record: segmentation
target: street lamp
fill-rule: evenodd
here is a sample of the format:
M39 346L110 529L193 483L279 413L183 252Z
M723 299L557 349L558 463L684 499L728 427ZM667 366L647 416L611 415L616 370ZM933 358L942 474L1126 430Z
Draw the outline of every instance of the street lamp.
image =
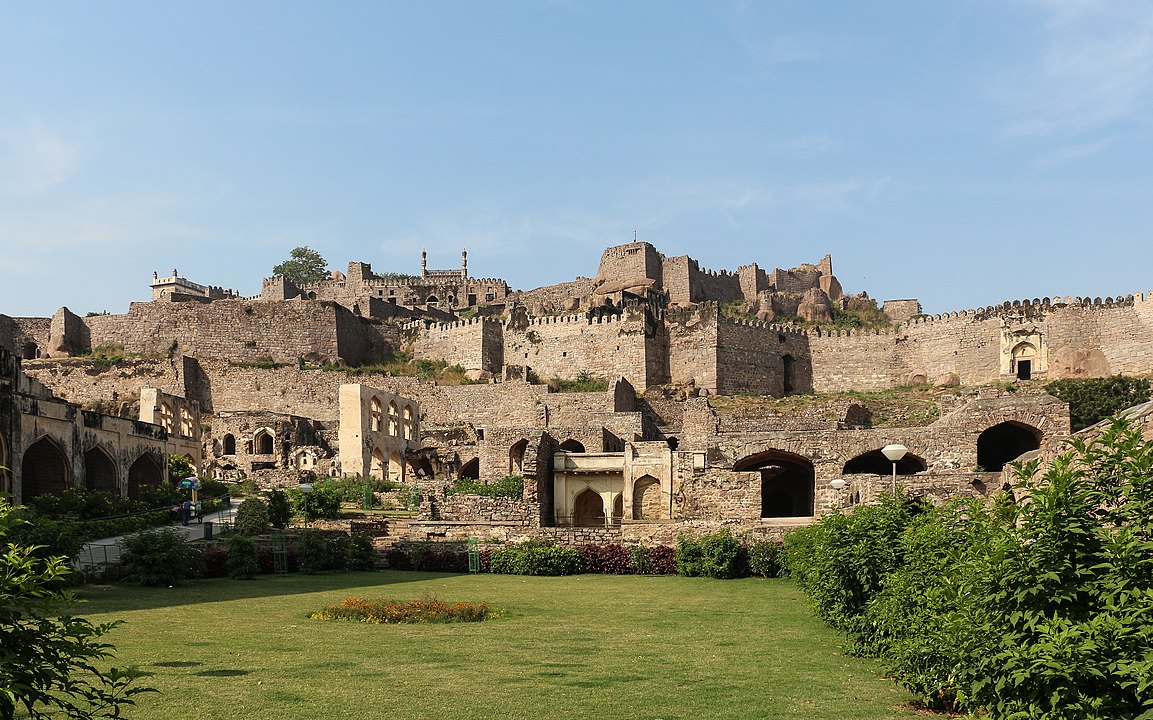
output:
M897 487L897 464L908 452L906 447L901 444L889 444L882 448L881 452L892 464L892 493L896 497Z
M305 526L309 528L309 507L308 498L313 489L313 485L306 483L301 483L298 488L304 497L304 513Z

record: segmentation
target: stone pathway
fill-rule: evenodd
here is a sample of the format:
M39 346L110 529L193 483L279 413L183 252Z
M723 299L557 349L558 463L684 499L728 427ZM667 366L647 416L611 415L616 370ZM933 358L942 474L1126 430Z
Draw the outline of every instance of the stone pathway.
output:
M119 562L124 535L115 537L90 541L82 547L74 565L82 570L87 570ZM232 499L230 508L206 515L201 523L192 520L186 527L179 522L172 523L168 526L184 534L189 541L205 538L207 532L217 530L220 524L233 522L240 500Z

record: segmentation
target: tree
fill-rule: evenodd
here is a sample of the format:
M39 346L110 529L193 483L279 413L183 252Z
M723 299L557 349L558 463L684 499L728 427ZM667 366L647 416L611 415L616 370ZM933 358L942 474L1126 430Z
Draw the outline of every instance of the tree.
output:
M114 647L100 639L120 622L97 624L68 613L77 600L69 591L62 589L64 580L72 571L64 557L39 558L34 555L35 548L10 542L9 531L23 521L15 517L6 501L0 498L0 718L14 718L19 709L21 716L35 719L53 717L82 718L120 717L122 707L135 704L134 695L155 690L138 684L138 680L149 674L134 669L100 668L113 655Z
M1117 375L1105 378L1067 379L1054 381L1046 385L1046 390L1051 394L1068 403L1070 407L1071 429L1075 431L1085 428L1128 408L1150 400L1151 386L1148 379Z
M195 468L187 457L179 455L169 455L168 462L169 477L171 482L176 482L183 479L196 476Z
M327 262L317 251L302 245L291 250L289 259L273 267L273 274L282 277L295 285L300 286L321 281L328 278Z

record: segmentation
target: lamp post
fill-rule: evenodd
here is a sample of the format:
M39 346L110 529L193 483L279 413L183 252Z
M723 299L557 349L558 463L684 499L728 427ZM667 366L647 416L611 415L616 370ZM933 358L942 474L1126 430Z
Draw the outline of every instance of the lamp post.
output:
M896 497L897 489L897 463L907 454L907 448L901 444L889 444L882 448L881 452L892 464L892 493Z
M838 477L831 480L829 484L836 492L836 506L838 510L843 509L842 496L842 491L847 483L843 478Z
M308 501L309 495L313 489L312 485L307 483L301 483L298 488L304 497L304 509L303 511L305 523L305 527L310 527L309 518L309 505Z

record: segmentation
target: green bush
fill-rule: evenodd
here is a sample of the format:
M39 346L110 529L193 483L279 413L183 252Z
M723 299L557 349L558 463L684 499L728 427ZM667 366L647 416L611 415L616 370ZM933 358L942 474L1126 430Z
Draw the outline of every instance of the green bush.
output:
M1069 404L1072 430L1076 431L1097 423L1127 408L1149 401L1151 396L1150 380L1117 375L1106 378L1066 379L1054 381L1046 385L1046 391Z
M524 481L522 476L508 475L493 483L483 484L478 480L472 479L458 479L445 493L449 495L456 494L472 494L490 497L505 497L519 499L523 498L524 488Z
M688 577L707 577L721 579L732 579L743 575L744 551L739 541L727 528L719 532L694 538L684 535L678 536L676 555L677 574Z
M341 491L330 481L321 481L312 485L312 491L306 495L297 488L290 488L287 492L292 501L295 512L309 521L321 518L328 519L335 519L339 517L341 505Z
M582 571L580 552L574 549L558 547L546 542L526 541L520 543L497 549L491 551L489 569L491 573L540 576L554 576L578 574Z
M9 532L11 543L29 548L29 553L34 557L45 560L54 557L63 557L73 560L78 556L86 538L83 535L81 525L77 523L46 518L26 508L18 508L12 511L13 518L18 520Z
M188 543L184 535L177 529L168 527L147 530L130 535L124 539L121 562L127 580L150 586L179 584L183 580L198 576L200 568L200 552L196 547Z
M768 578L778 577L781 573L781 565L780 561L782 550L781 542L756 541L748 549L748 567L750 574Z
M348 562L351 544L347 536L327 537L315 530L304 530L299 535L296 547L296 551L299 570L303 573L310 574L344 570Z
M357 534L352 537L348 547L347 555L346 568L350 570L361 571L374 570L377 559L377 553L370 536Z
M292 507L287 494L283 490L275 489L270 492L268 496L268 523L273 527L279 529L283 529L291 522L292 514Z
M228 540L228 551L227 564L229 576L234 579L252 579L259 571L259 565L256 544L251 538L241 535L235 535Z
M240 535L251 537L266 534L269 529L269 506L264 500L254 497L250 497L242 501L237 510L235 521L235 531Z

